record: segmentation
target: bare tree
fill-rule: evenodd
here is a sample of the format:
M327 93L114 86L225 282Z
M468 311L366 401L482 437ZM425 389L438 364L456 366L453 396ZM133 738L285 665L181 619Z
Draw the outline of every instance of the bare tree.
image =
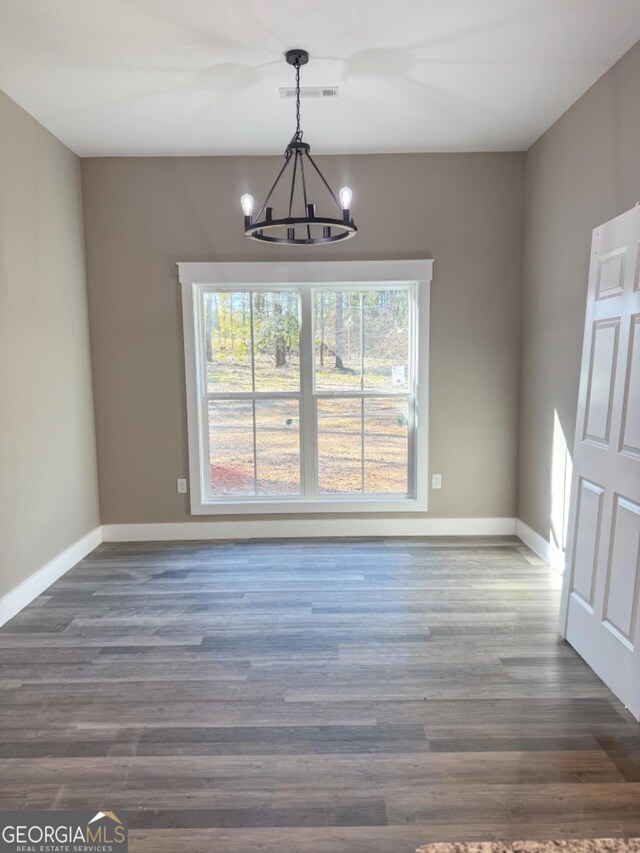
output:
M210 298L205 298L204 302L205 310L205 334L206 354L206 358L209 363L213 361L213 348L212 344L213 324L213 308Z
M323 290L320 293L320 366L324 368L325 331L325 294Z
M344 370L343 358L344 350L344 334L343 311L343 293L339 291L336 294L335 330L335 369Z
M283 313L280 295L274 298L274 303L273 307L275 324L275 361L276 367L285 367L287 362L286 353L286 339L282 315Z

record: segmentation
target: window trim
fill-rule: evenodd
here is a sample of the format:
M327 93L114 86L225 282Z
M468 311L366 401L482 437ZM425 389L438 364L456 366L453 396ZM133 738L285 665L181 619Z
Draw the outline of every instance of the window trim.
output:
M428 491L428 381L430 290L434 260L399 260L393 261L296 262L257 262L217 263L181 262L177 264L182 297L190 488L191 515L297 514L426 512ZM391 285L414 285L415 300L413 313L417 351L414 356L416 416L408 452L415 455L415 464L409 464L409 487L413 486L413 495L330 495L326 497L300 495L268 497L241 496L215 501L207 500L201 461L204 453L200 385L200 293L207 289L228 289L230 285L247 289L300 286L302 299L311 292L307 285L338 287L341 283L348 286L365 284L380 288ZM279 397L300 397L301 408L313 400L313 391L305 393L301 380L300 393L280 392ZM348 392L338 390L334 393L321 391L321 396L349 396ZM373 388L369 396L377 396ZM410 483L414 471L415 481Z

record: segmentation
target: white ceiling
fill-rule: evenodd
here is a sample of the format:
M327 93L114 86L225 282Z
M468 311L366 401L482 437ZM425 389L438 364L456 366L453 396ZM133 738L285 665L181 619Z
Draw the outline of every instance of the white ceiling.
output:
M280 153L294 129L294 102L280 99L277 87L292 85L293 71L281 57L288 47L304 47L311 53L311 64L302 69L302 85L340 85L340 98L302 101L303 130L315 153L407 151L521 150L526 148L640 37L640 0L0 0L0 88L80 155L171 155Z

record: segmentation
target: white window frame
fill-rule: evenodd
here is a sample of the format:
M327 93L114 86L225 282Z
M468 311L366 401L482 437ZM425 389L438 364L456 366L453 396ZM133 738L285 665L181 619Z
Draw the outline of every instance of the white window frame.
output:
M430 290L433 267L433 260L386 261L214 263L181 262L177 265L182 294L188 434L191 515L231 515L276 513L360 513L428 511L428 378ZM414 355L413 386L410 390L415 396L415 418L409 417L409 495L329 494L325 497L320 495L237 496L209 499L203 477L205 467L202 463L208 456L200 372L201 333L199 304L201 292L236 286L240 289L300 288L302 309L301 340L313 343L313 329L305 327L312 318L310 285L329 287L367 285L373 289L391 285L408 287L413 297L413 336L417 351ZM300 350L301 386L301 421L313 422L314 400L310 355ZM302 472L315 468L315 446L303 441ZM321 392L322 397L349 397L349 391Z

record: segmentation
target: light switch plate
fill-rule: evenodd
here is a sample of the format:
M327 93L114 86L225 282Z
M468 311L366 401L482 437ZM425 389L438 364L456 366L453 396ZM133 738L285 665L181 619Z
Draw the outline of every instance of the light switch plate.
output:
M180 494L187 494L187 479L177 478L177 492Z
M432 489L442 489L442 474L432 474Z

